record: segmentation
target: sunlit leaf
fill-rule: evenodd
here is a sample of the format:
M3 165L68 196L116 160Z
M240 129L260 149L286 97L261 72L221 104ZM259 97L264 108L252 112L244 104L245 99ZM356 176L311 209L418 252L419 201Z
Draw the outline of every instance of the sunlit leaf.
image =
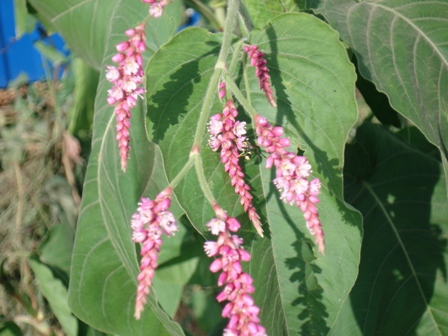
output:
M142 103L133 110L131 130L131 150L128 169L124 175L120 170L113 109L106 101L109 84L104 77L105 64L112 64L110 58L115 52L115 45L126 39L125 31L147 16L148 6L140 1L135 1L133 7L123 0L107 4L114 10L109 18L100 13L103 25L106 20L108 34L103 36L107 51L99 56L102 61L100 81L95 102L95 114L92 147L85 184L73 255L69 294L69 302L72 309L79 318L99 330L122 335L147 335L149 329L158 335L183 335L181 328L158 306L152 294L140 321L136 321L133 317L137 285L138 263L135 244L131 241L130 217L136 209L138 200L146 188L150 178L155 178L155 187L165 187L163 178L162 159L156 147L148 142L144 130L144 107ZM175 32L179 22L180 4L176 2L170 5L162 18L151 20L146 30L147 34L148 50L144 55L146 62L160 45L167 41ZM81 7L103 3L86 1L78 5L72 4L69 10L64 12L66 22L70 22L71 15ZM86 44L90 41L84 37L80 37Z
M291 14L278 17L263 31L253 31L249 42L257 44L266 55L279 107L276 111L269 105L259 87L253 68L248 67L249 87L244 90L257 111L268 117L271 122L285 125L287 133L293 140L295 150L300 145L314 166L315 176L321 178L324 185L319 208L326 233L327 255L322 256L313 251L314 247L301 212L278 201L279 195L272 183L272 173L256 162L247 163L246 168L252 189L265 224L266 238L257 238L250 248L253 258L248 268L256 283L256 302L262 308L261 321L272 335L294 334L301 330L305 334L312 330L324 334L333 323L356 278L360 244L360 217L356 212L349 210L343 202L342 189L342 172L344 144L350 129L357 117L354 93L355 74L337 34L322 22L308 15ZM243 234L248 245L254 236L228 178L219 160L219 155L208 148L205 131L197 128L205 92L219 52L220 37L200 29L192 29L181 33L159 50L148 65L148 133L150 138L160 145L169 179L173 179L188 160L195 132L204 132L201 153L206 178L219 204L243 222ZM210 206L203 196L195 172L191 171L174 191L193 225L205 236L204 224L214 216ZM216 98L211 113L219 113L223 106ZM244 88L240 69L236 69L235 79Z
M448 44L446 43L448 34L448 1L393 0L387 1L364 1L344 0L340 1L322 0L318 2L309 2L309 5L325 16L333 27L340 32L342 39L347 41L356 54L361 74L366 78L374 82L378 89L388 95L393 108L412 121L441 152L445 172L448 177L448 94Z

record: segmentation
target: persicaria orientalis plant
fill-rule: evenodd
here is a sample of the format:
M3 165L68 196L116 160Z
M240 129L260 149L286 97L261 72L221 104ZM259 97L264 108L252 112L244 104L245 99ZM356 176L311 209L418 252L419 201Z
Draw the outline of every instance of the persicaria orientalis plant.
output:
M219 273L218 284L222 289L216 299L225 303L221 315L229 320L223 335L267 335L259 316L260 310L252 296L255 291L251 275L243 270L243 265L251 260L251 255L244 247L244 242L239 233L241 226L240 222L219 205L204 176L201 153L205 151L216 151L244 211L260 237L264 237L263 228L267 224L255 206L249 179L245 176L244 161L256 149L262 152L266 160L265 168L273 170L275 177L272 182L277 189L279 200L302 211L308 229L322 255L325 247L323 230L317 207L321 185L320 179L312 177L312 168L307 158L290 150L295 145L285 134L284 128L273 123L263 116L263 111L256 111L246 99L230 74L238 62L247 62L254 67L260 89L271 106L276 108L277 104L269 73L269 64L260 46L247 43L244 39L235 45L231 63L228 58L233 26L238 10L238 1L230 1L228 8L227 17L220 54L207 90L198 123L199 132L195 133L189 160L176 176L154 200L142 196L136 212L131 218L132 241L141 244L141 257L134 317L140 320L157 266L158 255L162 247L162 235L173 236L178 229L174 216L169 209L178 184L192 168L196 169L201 189L216 214L205 225L212 235L204 244L205 253L214 260L210 266L210 272ZM115 107L117 138L121 169L125 172L131 154L129 145L132 134L131 118L133 109L146 92L143 83L145 65L143 59L146 46L146 26L149 19L124 33L128 37L116 46L117 54L112 57L113 65L108 65L106 77L112 86L108 93L107 102ZM168 1L141 0L149 5L149 18L156 19L161 16ZM255 136L248 136L247 122L241 118L238 108L248 113L251 118ZM211 103L217 96L222 102L222 111L211 111ZM208 145L203 147L203 140L206 136Z

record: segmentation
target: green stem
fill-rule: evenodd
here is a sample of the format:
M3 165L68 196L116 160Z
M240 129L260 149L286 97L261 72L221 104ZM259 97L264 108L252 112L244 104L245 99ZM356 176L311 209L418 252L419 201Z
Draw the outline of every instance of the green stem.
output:
M200 186L205 197L211 205L217 203L214 197L212 192L209 187L208 183L206 179L203 167L202 159L200 155L195 155L195 166L199 183Z
M239 0L239 7L240 5L239 12L239 19L241 31L243 35L244 36L248 37L249 33L254 29L254 25L249 13L243 2Z
M243 107L250 115L253 118L258 114L254 109L247 99L244 96L236 84L230 76L229 74L225 73L223 76L227 86L228 86L239 102Z
M214 8L215 13L214 15L222 28L225 25L226 15L224 7L226 2L218 0L219 1L212 1L210 4L212 8Z
M207 118L211 109L213 104L214 96L218 88L218 82L221 74L221 70L220 72L215 65L215 70L210 80L206 93L200 114L198 120L193 145L193 147L200 147L201 141L206 128Z
M218 82L221 75L222 71L226 69L226 61L230 51L233 34L232 33L238 10L239 0L229 0L228 10L223 35L223 41L214 72L210 80L206 93L198 121L193 144L193 148L197 147L199 148L206 128L207 118L213 104L214 97L218 88Z
M250 91L249 80L248 73L246 65L246 60L244 57L242 61L243 71L243 75L244 85L246 93L246 97L249 104L251 105L251 97L249 93Z
M243 39L234 44L233 49L233 53L230 65L229 66L229 71L228 69L229 74L233 74L234 72L239 59L241 58L240 56L240 52L242 45L245 41L247 39Z
M173 190L177 185L187 174L195 162L193 152L190 155L189 159L187 162L181 170L170 182L168 187L171 187Z
M208 19L213 28L219 31L220 31L224 28L223 27L220 21L216 19L216 18L212 10L207 6L200 1L198 0L189 0L185 2L190 5L192 7L198 10L204 17Z
M146 25L144 26L148 25L148 24L152 18L153 18L151 14L147 15L146 17L142 22L142 24Z
M213 103L214 97L218 89L218 82L222 74L222 72L226 70L226 62L230 51L233 34L232 34L239 8L239 0L229 0L227 10L227 15L224 27L223 38L220 52L216 64L205 95L201 111L199 116L193 144L190 154L190 158L187 164L194 158L195 167L199 183L204 195L211 205L215 204L216 201L205 177L202 160L200 153L201 142L206 128L206 123Z
M229 52L233 35L233 31L238 13L240 1L238 0L229 0L227 9L227 15L224 28L223 36L223 40L219 57L218 62L220 61L225 63Z

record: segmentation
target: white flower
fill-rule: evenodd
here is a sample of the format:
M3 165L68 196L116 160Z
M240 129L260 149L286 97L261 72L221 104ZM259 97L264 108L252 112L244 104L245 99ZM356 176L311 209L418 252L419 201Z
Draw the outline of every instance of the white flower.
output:
M239 137L245 134L246 134L246 122L244 122L236 121L233 128L233 132L235 136Z
M113 83L113 82L117 81L120 77L120 73L118 69L119 68L117 68L113 66L107 66L106 78L108 81Z
M168 236L174 234L177 230L178 232L178 228L176 224L175 218L171 212L167 211L163 211L158 214L158 220L159 224L164 230Z
M216 242L210 241L206 241L204 244L204 249L207 256L210 257L217 255L218 251L218 246Z
M226 226L225 222L223 220L216 218L214 218L205 225L210 228L210 230L213 235L217 235L221 232L225 232Z
M220 134L223 130L223 124L221 120L211 119L210 118L210 122L208 124L208 130L211 135L216 135Z
M134 58L128 57L123 66L123 70L124 74L129 75L133 75L137 74L137 73L140 68L139 64L136 62Z

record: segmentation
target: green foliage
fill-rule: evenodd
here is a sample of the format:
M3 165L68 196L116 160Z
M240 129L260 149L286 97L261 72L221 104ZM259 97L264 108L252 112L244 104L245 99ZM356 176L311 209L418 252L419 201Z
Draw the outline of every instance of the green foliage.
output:
M333 27L340 33L342 38L347 41L357 57L359 69L363 77L375 83L378 89L388 95L392 107L414 123L441 152L445 174L448 174L448 97L445 93L448 89L448 47L446 43L448 32L448 26L442 23L448 21L448 1L433 2L402 0L395 0L384 2L358 2L351 0L337 1L322 0L317 3L315 10L325 16Z
M67 289L59 279L54 276L50 268L36 259L30 257L29 264L35 275L43 294L49 303L52 310L61 324L67 336L73 336L77 335L77 319L72 315L66 299L67 295Z
M257 45L265 55L278 107L270 106L261 90L253 67L247 62L239 40L233 35L225 70L241 91L239 117L247 121L250 141L255 143L252 117L246 105L275 124L283 126L291 142L290 150L304 152L313 167L313 175L322 181L319 210L325 233L326 255L318 254L300 210L280 201L278 191L272 183L274 172L265 169L265 158L244 163L244 170L264 226L265 238L257 237L243 209L217 154L208 147L204 118L220 112L224 103L207 93L217 90L217 73L223 69L216 65L228 32L214 33L202 28L191 28L175 34L180 19L180 2L175 2L160 19L150 20L147 32L149 50L145 53L146 103L140 103L132 112L130 161L126 174L120 172L113 108L105 102L110 85L104 78L105 68L115 51L115 45L126 38L123 32L144 19L148 7L139 1L82 1L69 2L29 0L62 34L82 59L101 71L96 97L93 142L72 258L69 297L70 307L77 317L99 330L120 335L142 335L151 332L158 335L185 335L181 326L173 320L182 298L182 287L187 284L214 286L217 278L207 272L208 262L201 252L204 239L211 239L204 225L215 216L201 185L202 170L206 184L219 204L242 223L242 236L253 259L244 268L254 279L256 304L261 308L261 320L269 335L343 335L347 334L368 335L442 335L447 333L446 301L448 290L446 278L448 217L443 169L448 172L446 145L448 126L447 110L448 66L446 49L448 1L426 2L395 0L387 2L323 1L243 1L255 27L242 41ZM172 210L184 225L175 237L164 240L157 273L147 306L140 321L134 320L133 315L138 269L138 252L131 240L130 219L142 195L152 198L177 177L191 160L191 150L198 138L200 145L200 160L175 187ZM189 298L198 320L212 320L218 324L216 328L203 322L205 330L218 335L221 331L220 319L201 292ZM355 82L371 110L366 116L357 109ZM312 10L320 16L298 13L299 9ZM357 63L353 66L348 56L353 50Z
M446 192L445 181L440 162L434 159L407 142L403 138L390 133L384 128L367 123L359 129L355 143L347 147L348 161L345 168L347 200L362 212L365 221L360 270L357 281L336 324L334 335L348 334L355 335L403 335L412 330L419 335L444 335L448 332L443 312L446 308L446 265L448 257L447 250L448 214L446 206Z

